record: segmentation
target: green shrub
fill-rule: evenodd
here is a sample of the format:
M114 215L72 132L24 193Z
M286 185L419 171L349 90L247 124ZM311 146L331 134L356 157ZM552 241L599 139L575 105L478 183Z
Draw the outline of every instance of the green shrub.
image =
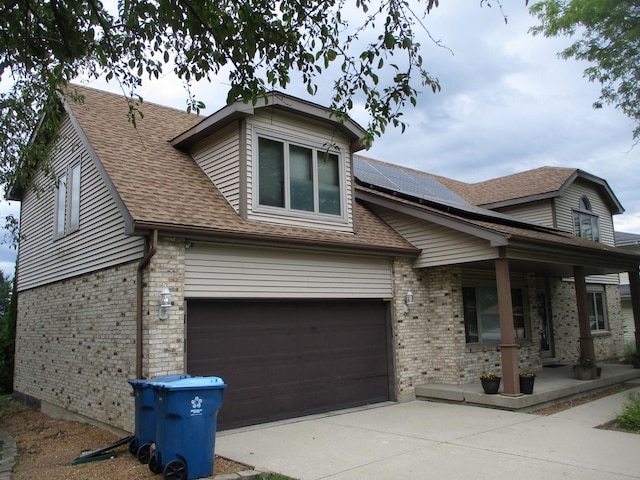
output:
M624 363L630 364L632 363L634 354L636 354L636 347L635 340L631 340L627 339L626 341L625 339L624 350Z
M629 402L625 406L622 413L617 417L619 422L620 426L631 431L640 432L640 394L631 394L629 397Z

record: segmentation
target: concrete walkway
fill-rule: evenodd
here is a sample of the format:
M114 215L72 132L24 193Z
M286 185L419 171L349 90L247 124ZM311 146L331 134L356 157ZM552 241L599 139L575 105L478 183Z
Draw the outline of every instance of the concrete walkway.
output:
M266 471L276 472L302 480L330 479L334 480L422 478L449 479L547 479L570 478L583 480L624 479L640 479L640 435L593 428L615 419L625 405L629 391L611 396L549 416L541 416L470 406L421 401L399 404L389 404L363 409L217 433L216 453ZM634 380L635 387L632 391L640 394L640 381Z

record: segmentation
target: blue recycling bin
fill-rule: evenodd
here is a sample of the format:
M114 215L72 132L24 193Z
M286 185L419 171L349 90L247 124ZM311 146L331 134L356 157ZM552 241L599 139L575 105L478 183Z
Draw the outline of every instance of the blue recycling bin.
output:
M129 451L140 460L140 462L146 464L150 460L152 444L155 440L156 423L155 402L152 386L155 382L172 382L190 377L190 375L184 374L175 374L155 377L151 379L138 379L128 380L128 383L132 386L135 399L135 429L134 438L129 445Z
M163 473L166 480L187 480L209 476L213 474L215 441L218 411L222 405L223 393L226 385L220 377L192 377L172 382L157 382L153 384L156 414L155 451L149 461L149 469L155 473Z

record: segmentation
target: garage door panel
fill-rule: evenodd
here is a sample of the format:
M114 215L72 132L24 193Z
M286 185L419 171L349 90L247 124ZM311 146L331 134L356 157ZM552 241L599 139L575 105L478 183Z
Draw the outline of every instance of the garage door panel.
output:
M386 305L383 301L362 301L295 301L279 302L253 301L189 301L187 324L187 369L191 375L216 375L222 377L228 385L217 423L222 429L389 400L386 325Z

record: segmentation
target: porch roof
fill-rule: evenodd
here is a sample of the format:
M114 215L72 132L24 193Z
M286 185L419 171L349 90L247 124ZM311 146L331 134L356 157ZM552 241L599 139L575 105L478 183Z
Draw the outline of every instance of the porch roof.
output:
M563 231L507 217L501 219L474 211L469 211L431 202L425 203L400 195L383 192L360 185L356 189L356 197L364 202L398 212L488 241L490 247L495 249L495 258L504 257L508 258L512 269L532 272L557 277L573 277L573 266L584 266L586 275L597 275L637 270L640 263L640 255L618 248L581 238ZM471 263L466 255L459 263L470 263L477 268L494 268L492 260L482 259Z

